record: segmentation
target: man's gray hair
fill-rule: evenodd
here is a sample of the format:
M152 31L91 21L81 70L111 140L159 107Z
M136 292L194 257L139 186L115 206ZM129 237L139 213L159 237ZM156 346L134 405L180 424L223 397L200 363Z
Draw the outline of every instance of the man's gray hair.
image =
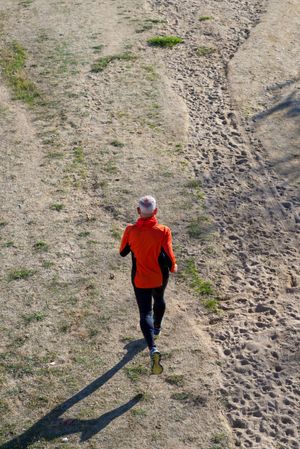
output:
M148 195L141 197L139 200L138 205L141 211L141 214L146 217L149 216L151 216L156 208L156 202L155 198L149 195Z

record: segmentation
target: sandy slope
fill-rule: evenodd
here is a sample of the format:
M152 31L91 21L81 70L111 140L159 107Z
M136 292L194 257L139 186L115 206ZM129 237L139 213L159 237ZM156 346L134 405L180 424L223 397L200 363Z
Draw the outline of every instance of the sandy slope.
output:
M233 56L258 22L269 24L261 1L150 1L142 4L138 1L72 2L35 0L1 5L4 28L1 47L17 39L28 51L27 71L45 97L47 104L30 109L12 100L3 80L1 87L2 164L1 213L2 273L1 290L3 334L1 349L3 360L1 418L4 423L0 441L4 443L21 434L21 445L9 443L0 447L54 447L80 447L80 434L86 448L219 448L298 449L299 402L298 351L299 314L295 214L282 204L293 201L288 179L272 171L270 157L256 137L255 131L236 107L240 94L233 99L228 80L228 61L231 78L240 87L238 67L249 56ZM135 384L128 379L124 367L148 366L147 352L133 342L124 348L124 343L140 337L129 277L129 262L120 261L117 254L119 230L135 218L132 206L136 198L147 190L155 193L161 206L161 220L173 226L176 248L182 267L187 257L195 259L201 276L213 280L220 292L222 315L210 317L181 280L170 282L165 330L160 345L165 354L165 374L157 379L142 373ZM158 33L182 35L185 43L169 51L147 47L146 38ZM137 59L112 62L102 73L91 73L91 65L100 57L131 50ZM199 218L213 217L212 225L201 231L201 239L189 238L188 225ZM35 274L27 280L7 282L7 274L16 267L34 268ZM195 185L188 182L197 179L205 192L205 210ZM33 244L43 239L49 245L48 252L37 252ZM199 56L200 45L217 49L209 56ZM60 212L52 209L53 203L65 206ZM198 16L213 16L212 20L200 22ZM136 394L145 393L143 402ZM88 389L76 394L89 383Z

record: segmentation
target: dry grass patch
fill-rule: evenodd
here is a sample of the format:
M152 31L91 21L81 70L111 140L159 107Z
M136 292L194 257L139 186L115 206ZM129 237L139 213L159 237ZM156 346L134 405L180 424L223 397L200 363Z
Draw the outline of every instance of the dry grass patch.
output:
M211 47L201 46L197 48L196 52L198 56L208 56L216 52L216 49Z
M91 71L94 73L102 72L108 65L114 61L118 60L119 61L133 61L137 59L137 57L130 52L126 52L119 54L115 55L105 56L101 58L92 65Z
M141 376L146 374L147 372L147 370L145 366L140 364L136 365L133 365L125 368L125 371L128 377L131 381L135 383L139 381Z

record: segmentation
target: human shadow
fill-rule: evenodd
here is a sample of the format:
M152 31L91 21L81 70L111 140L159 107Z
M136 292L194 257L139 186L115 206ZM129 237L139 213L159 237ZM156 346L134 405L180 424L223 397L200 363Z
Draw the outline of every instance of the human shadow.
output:
M121 360L111 369L73 396L57 406L22 434L16 437L0 446L0 449L24 449L40 439L49 441L59 437L77 433L81 433L80 441L82 442L87 440L107 426L113 420L125 413L141 400L142 395L136 395L126 403L115 409L95 419L84 420L78 419L64 419L60 416L74 405L93 393L102 386L139 353L146 348L145 340L141 339L128 343L125 347L127 352Z

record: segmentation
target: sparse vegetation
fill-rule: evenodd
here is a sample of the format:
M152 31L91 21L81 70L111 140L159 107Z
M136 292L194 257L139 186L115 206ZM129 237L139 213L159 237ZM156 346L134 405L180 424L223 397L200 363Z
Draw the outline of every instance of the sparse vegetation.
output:
M217 51L216 50L215 48L203 46L199 46L196 51L199 57L200 56L207 56L212 54Z
M139 365L135 365L128 367L125 368L125 371L128 377L132 382L138 382L141 376L147 373L147 370L145 366L140 364Z
M136 408L132 410L132 415L135 416L144 416L146 415L146 411L142 408Z
M110 63L117 60L124 61L132 61L136 60L136 56L130 52L125 52L123 53L109 56L105 56L101 58L92 65L91 71L94 73L102 72Z
M25 8L30 6L33 2L33 0L21 0L19 4L21 4L19 5L24 7L25 7Z
M35 85L29 78L25 70L26 58L26 50L17 42L13 42L11 45L0 50L0 64L2 67L3 73L14 93L16 99L21 100L31 106L35 104L40 98L40 94Z
M45 314L42 312L38 312L38 311L30 314L24 315L23 316L24 321L28 324L37 321L41 321L45 318Z
M80 164L84 163L84 152L82 147L76 147L73 149L74 155L74 162Z
M146 72L148 74L146 75L148 80L153 82L154 81L158 80L159 77L155 69L152 65L147 65L143 66L143 68Z
M96 45L91 48L93 49L95 53L101 52L103 50L104 46L103 44L98 44L100 45Z
M50 207L51 210L60 211L64 208L64 205L60 203L54 203L56 204L52 204Z
M210 312L217 313L219 312L219 303L217 299L213 298L209 298L209 299L203 301L203 303L206 309L210 311Z
M49 159L63 159L64 157L64 153L60 152L49 152L47 156L48 156Z
M41 252L45 252L48 251L49 247L47 243L43 241L37 241L33 246L33 248L37 251Z
M162 23L165 22L159 19L153 19L149 18L151 19L146 19L136 30L137 33L140 33L151 30L155 24L156 24Z
M177 392L171 395L171 397L172 399L180 401L184 401L188 400L191 396L192 395L188 392Z
M211 312L215 313L219 311L218 306L218 301L215 296L215 292L211 282L206 280L202 279L198 272L194 259L188 259L186 262L185 267L182 272L182 276L189 282L191 288L201 297L204 307Z
M178 374L174 374L167 376L165 380L167 381L166 382L172 385L174 385L182 387L184 384L184 379L183 375Z
M28 269L22 268L20 269L16 269L11 271L8 276L8 280L11 281L16 280L27 279L32 276L34 275L35 271L31 269Z
M124 143L123 143L120 141L116 139L112 141L111 140L110 144L115 147L121 148L124 147Z
M172 47L178 44L183 42L183 39L177 36L154 36L147 41L150 46L167 47Z
M1 105L0 106L0 119L2 119L6 117L9 111L9 108L5 106Z
M89 231L83 231L78 234L78 235L80 238L87 237L91 234L90 233Z
M120 240L122 236L122 231L119 229L115 227L114 227L111 229L111 233L112 237L118 241L120 241Z
M54 264L54 263L48 260L46 260L42 262L42 267L47 269L53 266Z
M208 216L202 215L204 216L199 216L190 223L187 228L189 237L197 239L205 239L210 233L213 229L213 227L210 219Z
M208 16L204 15L199 17L199 21L203 22L204 21L214 20L213 19L213 17L212 16Z
M4 243L3 246L7 248L14 247L14 242L12 241L8 241Z

